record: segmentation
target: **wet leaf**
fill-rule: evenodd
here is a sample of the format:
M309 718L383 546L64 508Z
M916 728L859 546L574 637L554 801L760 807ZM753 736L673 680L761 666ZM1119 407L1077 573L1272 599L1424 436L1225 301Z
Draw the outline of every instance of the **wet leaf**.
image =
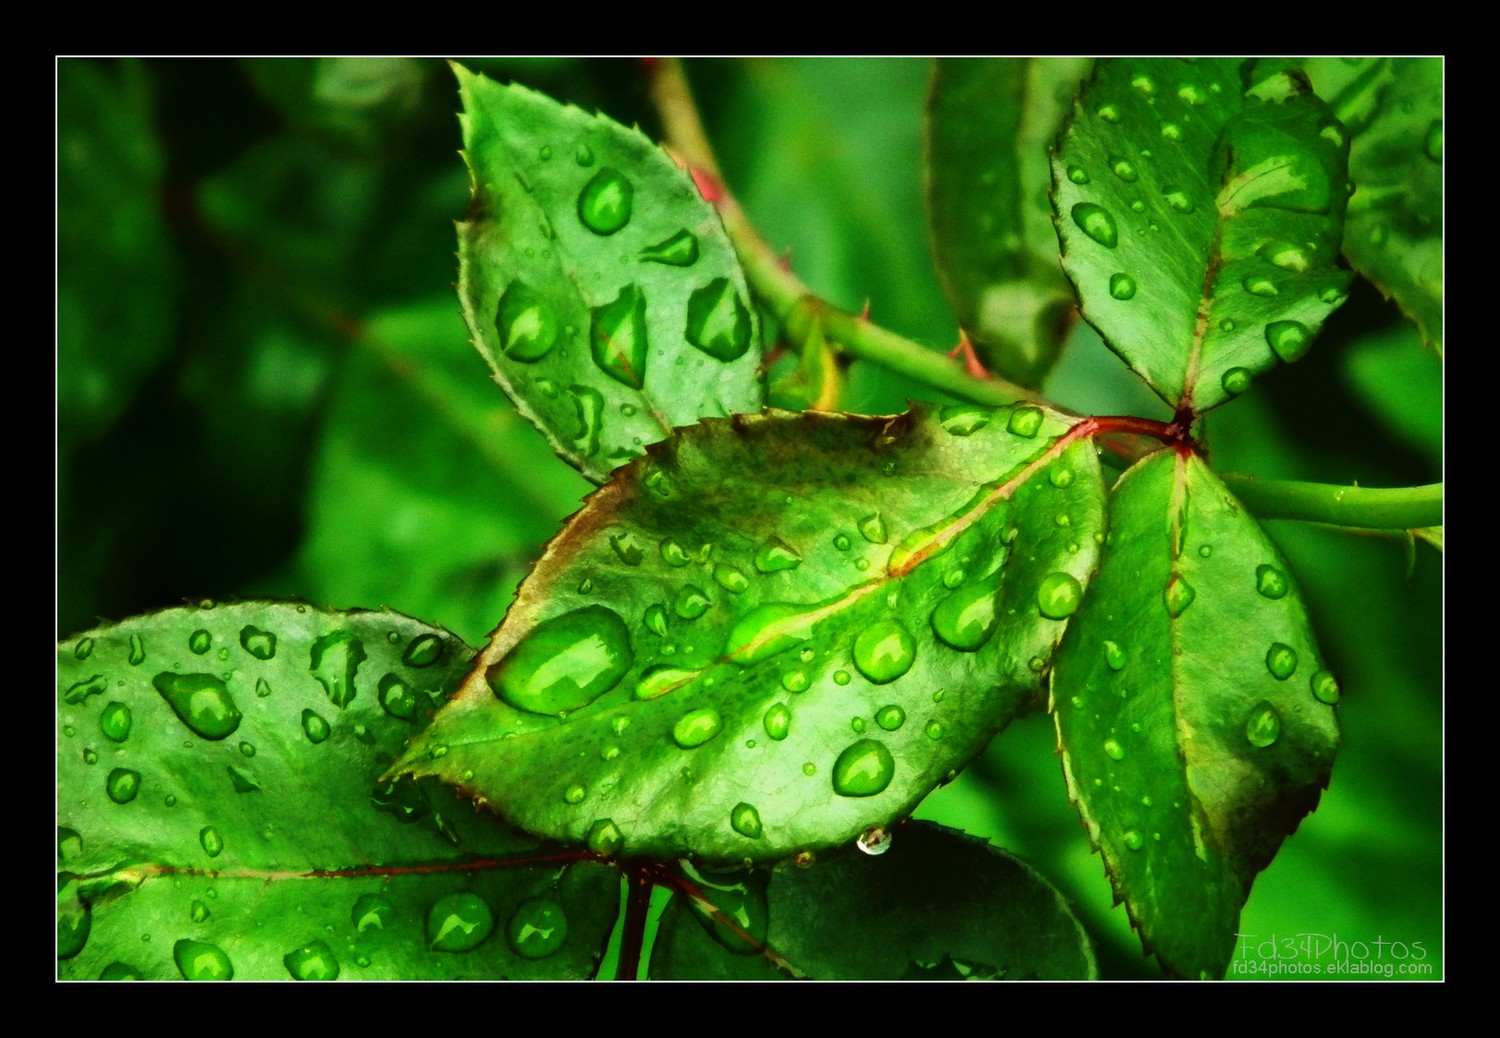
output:
M460 297L475 345L521 413L537 425L560 456L597 481L675 427L706 417L759 409L762 404L760 331L746 283L714 208L702 199L691 179L640 132L561 104L518 85L506 87L455 66L463 96L465 155L474 183L469 220L460 224Z
M991 371L1024 385L1037 386L1050 369L1074 315L1074 297L1056 262L1057 239L1047 198L1052 178L1046 152L1091 63L1089 59L994 59L938 59L928 105L927 203L935 252L947 295L977 352Z
M1065 269L1076 287L1084 315L1115 351L1170 405L1205 410L1246 389L1254 375L1304 355L1324 318L1344 300L1351 275L1337 265L1346 199L1348 133L1300 77L1284 72L1242 77L1240 63L1228 60L1119 59L1098 62L1053 161L1056 213Z
M821 979L1083 979L1095 976L1093 949L1077 918L1056 889L1020 859L959 832L923 823L898 825L879 856L844 851L805 865L785 863L768 872L741 872L721 875L688 869L691 893L677 894L667 908L653 949L651 976L666 979L768 979L794 976Z
M1312 636L1305 606L1285 559L1200 460L1166 451L1148 457L1122 476L1112 495L1112 529L1101 567L1057 655L1051 695L1070 793L1147 950L1177 975L1221 977L1229 961L1240 911L1252 883L1326 787L1339 738L1334 707L1339 691Z
M288 603L249 602L206 608L173 609L90 631L59 646L58 831L61 977L87 979L128 971L153 979L227 976L238 979L592 977L617 912L618 879L613 870L589 862L569 865L432 781L377 782L379 772L428 718L467 667L473 652L444 631L390 612L330 612ZM517 953L507 939L509 921L539 897L567 914L567 940L544 959Z
M615 476L551 544L457 698L393 769L449 779L473 771L472 790L516 824L550 837L583 844L613 828L610 853L764 862L840 843L906 815L924 794L968 760L1032 695L1095 562L1103 488L1092 447L1058 414L1022 405L993 411L959 406L881 418L771 412L687 428Z

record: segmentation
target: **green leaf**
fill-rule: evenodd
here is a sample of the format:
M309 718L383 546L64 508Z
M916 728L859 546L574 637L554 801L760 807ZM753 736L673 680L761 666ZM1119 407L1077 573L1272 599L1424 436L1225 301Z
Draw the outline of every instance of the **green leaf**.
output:
M1344 299L1351 274L1336 266L1346 198L1348 144L1344 129L1303 81L1280 72L1242 88L1239 62L1224 60L1123 59L1099 61L1053 161L1056 213L1065 269L1077 289L1084 315L1123 359L1172 407L1205 410L1248 388L1252 376L1304 355L1321 323Z
M959 320L986 366L1004 377L1027 386L1037 386L1050 369L1070 325L1075 300L1056 263L1057 241L1047 197L1051 179L1047 151L1091 59L995 59L938 59L929 100L927 147L927 203L938 269Z
M784 863L771 871L718 875L686 866L686 891L674 897L663 916L652 955L651 977L666 979L768 979L786 975L824 979L1092 979L1096 971L1092 947L1077 918L1055 888L1023 861L978 839L925 823L906 823L882 837L869 854L839 853L809 864Z
M460 779L509 819L538 834L632 855L763 861L833 846L906 815L927 792L971 758L1038 689L1040 676L1096 560L1103 492L1095 452L1063 416L1028 405L996 410L952 406L881 418L772 412L686 428L616 475L552 542L463 689L393 770Z
M1416 324L1427 344L1442 352L1443 269L1442 60L1434 57L1392 60L1392 83L1383 93L1374 116L1352 142L1349 159L1350 176L1358 188L1349 200L1344 252L1352 265L1398 305Z
M475 344L518 409L541 430L558 454L596 482L672 429L703 417L758 410L762 404L760 329L742 272L715 210L701 197L691 179L640 132L554 101L518 85L506 87L455 66L464 103L464 142L474 193L469 220L460 224L460 298Z
M1326 787L1339 737L1334 707L1339 691L1313 639L1305 607L1284 558L1199 458L1164 450L1142 461L1122 476L1112 495L1112 527L1100 570L1057 655L1051 695L1069 790L1144 945L1175 975L1219 977L1230 960L1239 913L1253 881Z
M574 855L539 859L537 846L434 782L377 782L380 771L424 723L467 668L473 652L446 632L390 612L331 612L289 603L250 602L169 610L97 629L59 646L58 824L60 977L89 979L128 971L153 980L179 977L405 979L592 976L618 911L618 880L613 870L592 863L566 864ZM566 940L541 960L519 935L547 901L567 915Z

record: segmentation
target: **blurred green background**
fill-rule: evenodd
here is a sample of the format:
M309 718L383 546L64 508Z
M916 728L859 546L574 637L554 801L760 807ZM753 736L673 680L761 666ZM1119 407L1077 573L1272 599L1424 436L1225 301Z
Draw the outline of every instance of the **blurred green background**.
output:
M470 346L457 306L454 227L468 203L452 76L439 60L388 59L66 60L58 62L57 634L196 598L297 597L340 607L390 607L448 627L475 645L499 622L521 576L589 488L513 412ZM1309 934L1350 944L1397 941L1442 976L1443 901L1442 558L1429 547L1302 524L1270 523L1306 592L1325 652L1342 678L1345 745L1322 803L1256 884L1241 924L1254 943ZM729 182L767 238L817 292L919 341L947 350L958 334L932 269L922 204L922 122L930 63L915 59L754 59L689 62L688 72ZM1360 281L1306 360L1257 380L1254 390L1207 420L1213 463L1221 470L1381 487L1436 482L1442 475L1442 370L1395 308ZM1071 897L1098 942L1104 976L1154 977L1066 798L1048 718L1018 720L959 780L930 797L918 814L983 835L1031 860ZM660 134L638 61L488 58L466 64ZM1081 325L1045 389L1079 411L1167 416L1167 410ZM937 394L856 363L844 403L849 410L884 413Z

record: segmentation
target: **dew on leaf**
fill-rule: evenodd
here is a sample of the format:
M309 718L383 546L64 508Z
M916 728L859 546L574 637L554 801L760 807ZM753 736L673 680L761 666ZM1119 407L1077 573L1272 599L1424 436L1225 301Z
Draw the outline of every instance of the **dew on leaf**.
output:
M766 574L794 569L800 565L802 556L778 538L773 537L758 550L754 558L755 568L761 573Z
M506 924L506 942L513 952L526 959L537 960L553 955L563 944L567 935L567 921L563 908L549 898L530 898L520 903Z
M101 970L98 979L106 981L145 980L143 973L132 965L117 960L111 962Z
M624 228L632 216L633 185L622 173L610 167L602 167L586 184L579 195L577 209L580 220L587 229L601 236L609 236Z
M672 735L674 742L683 749L692 749L707 743L721 730L722 720L716 710L704 707L684 714L674 725Z
M1424 152L1427 158L1435 163L1441 163L1442 159L1443 129L1443 121L1439 119L1433 121L1429 126L1424 136Z
M994 415L990 410L971 405L949 405L940 409L938 413L939 421L945 431L955 436L966 437L986 427Z
M137 666L145 660L145 652L143 640L139 634L131 634L129 641L129 648L128 661L131 666Z
M459 892L443 896L431 906L426 917L426 940L430 950L456 953L470 951L484 941L493 930L495 921L491 910L486 902L470 892Z
M1059 620L1069 617L1076 611L1082 600L1083 590L1077 579L1067 573L1058 571L1048 574L1039 582L1036 599L1039 611L1044 616L1050 619Z
M403 654L403 663L414 668L425 668L439 661L443 655L445 647L441 638L435 634L427 633L414 638Z
M790 692L799 693L807 690L810 685L810 679L804 671L798 670L794 670L784 673L781 679L782 687Z
M645 365L649 350L649 344L645 297L640 288L632 283L623 287L615 299L592 310L590 338L592 356L597 366L608 376L629 387L639 389L644 386Z
M356 679L359 666L367 657L361 640L349 630L334 630L316 639L310 649L310 670L321 685L330 701L337 707L346 707L354 698L357 693Z
M703 591L694 585L689 584L683 586L674 598L673 605L674 612L681 618L685 620L692 620L702 616L710 608L711 603Z
M620 616L600 606L588 606L544 621L529 632L502 659L487 669L486 678L498 698L519 710L551 716L581 708L614 688L635 661L629 631Z
M1107 738L1103 744L1103 749L1106 755L1111 759L1117 761L1122 760L1125 756L1125 752L1123 746L1116 740L1112 738Z
M906 718L905 712L902 707L896 704L888 704L877 711L874 718L878 726L887 731L894 731L902 727Z
M884 854L890 849L892 842L892 835L889 830L877 826L864 831L856 840L856 847L862 852L871 856L879 856Z
M832 786L837 794L848 797L862 797L876 795L888 787L894 776L894 761L888 749L881 743L872 739L862 739L845 748L835 762L831 776Z
M751 339L751 321L749 311L734 285L726 278L720 277L693 292L688 302L685 332L688 342L701 351L721 361L733 361L747 353Z
M929 722L926 726L924 730L927 737L935 741L940 740L944 734L944 729L940 722L934 720Z
M185 979L192 981L227 981L233 978L234 970L228 955L216 945L182 938L174 943L173 957L178 970Z
M745 591L749 586L749 580L742 571L736 567L725 563L720 563L715 566L713 573L714 580L722 587L734 594L739 594Z
M90 765L96 764L98 760L97 752L91 748L85 748L82 754L82 758L85 764Z
M1162 194L1170 208L1180 214L1187 215L1195 212L1195 206L1189 194L1185 190L1169 185L1163 188Z
M1134 183L1138 178L1138 171L1132 162L1122 157L1111 155L1107 161L1113 173L1121 180L1127 183Z
M867 541L874 544L885 544L888 540L888 532L884 517L877 512L858 521L857 527L862 537Z
M1286 363L1292 363L1302 358L1311 346L1311 334L1306 326L1296 321L1274 321L1267 325L1265 331L1265 339L1277 356Z
M697 237L685 228L665 239L642 250L640 254L641 260L679 267L687 267L695 263L699 256L699 247Z
M1040 430L1043 420L1043 412L1037 408L1018 404L1011 412L1007 422L1007 428L1010 433L1027 439L1034 438Z
M660 637L664 637L667 632L667 622L665 610L659 603L647 607L643 617L643 622L650 631Z
M931 619L933 630L944 643L961 651L976 651L986 643L996 629L997 621L995 614L995 591L987 586L977 585L956 591L947 597L934 609Z
M833 676L833 680L836 685L843 686L847 686L852 679L851 676L847 670L839 669L834 672Z
M1103 207L1095 203L1081 202L1072 206L1071 215L1074 223L1092 239L1107 248L1115 248L1118 243L1118 229L1113 216Z
M79 896L79 879L70 873L60 873L58 877L57 894L57 959L62 960L71 959L79 954L86 946L92 926L92 913L90 905Z
M632 567L639 566L644 559L645 549L638 537L630 530L610 535L609 542L611 547L617 557L623 564Z
M833 540L834 547L840 551L848 551L852 545L850 538L846 535L841 533L835 536Z
M594 853L607 856L617 853L623 844L622 833L612 820L607 818L596 820L591 826L586 837L586 846Z
M1138 851L1144 846L1144 838L1140 832L1132 829L1125 832L1121 838L1128 850Z
M1182 135L1182 130L1180 125L1176 123L1168 121L1162 121L1160 128L1161 136L1166 139L1174 141L1180 140Z
M204 902L195 898L190 905L189 917L192 922L199 923L205 922L209 918L211 914L210 910Z
M83 637L74 645L74 658L80 661L86 660L92 653L95 643L93 638L87 637Z
M1298 660L1297 654L1293 648L1283 643L1275 642L1269 648L1265 658L1266 668L1278 680L1286 680L1291 677L1297 668Z
M1284 573L1275 566L1268 564L1261 564L1256 567L1256 588L1259 594L1269 599L1279 599L1285 596L1289 589L1289 583Z
M757 809L751 804L744 802L740 802L730 811L730 824L733 830L748 839L759 839L763 833L762 823Z
M1156 87L1154 82L1147 74L1138 74L1131 79L1132 86L1148 97L1154 95L1156 91Z
M648 700L656 698L683 686L696 677L699 671L679 668L658 664L647 668L638 679L634 693L634 697L639 700Z
M199 831L199 842L205 852L211 857L218 857L224 847L224 841L216 828L212 826L205 826Z
M340 972L340 966L331 948L323 940L314 940L287 953L283 958L283 964L293 979L300 981L330 981L338 979Z
M877 684L887 683L904 675L914 664L917 645L913 637L899 621L891 620L878 623L864 629L856 639L853 651L853 660L856 667L866 678Z
M1181 616L1184 611L1190 606L1196 595L1195 589L1183 578L1181 574L1173 573L1164 592L1164 600L1167 612L1174 619Z
M1072 165L1067 168L1066 174L1069 180L1075 184L1085 184L1090 182L1090 177L1086 170L1077 165Z
M1110 669L1118 672L1125 667L1127 659L1125 651L1119 644L1113 641L1107 640L1103 643L1105 663Z
M1244 393L1251 385L1253 376L1249 370L1243 367L1233 367L1224 372L1221 378L1221 385L1226 392L1232 395L1238 395Z
M1121 114L1118 107L1113 104L1107 104L1100 107L1097 111L1097 116L1102 120L1109 123L1119 123L1121 118Z
M523 363L534 363L550 352L556 344L560 330L560 322L554 309L545 297L518 279L510 283L499 299L494 323L501 351L505 356Z
M1250 744L1258 748L1268 747L1275 743L1279 737L1281 729L1281 721L1274 707L1268 702L1262 701L1251 712L1246 723L1246 737Z
M386 897L380 894L371 893L360 896L356 901L351 911L351 922L357 932L363 933L368 930L384 930L388 921L392 919L396 911L396 905Z
M1111 276L1109 283L1109 290L1112 297L1118 300L1125 301L1134 298L1137 292L1137 284L1134 278L1124 273L1116 273Z
M408 685L394 674L387 674L379 681L377 697L386 713L403 721L412 722L416 720L418 704L417 699Z
M197 629L189 636L188 648L195 654L202 655L208 652L212 645L212 635L205 629Z
M863 717L856 716L851 719L851 729L857 733L862 733L867 726Z
M106 778L105 788L109 799L118 804L125 804L134 800L139 792L141 777L139 773L133 770L122 768L114 768Z
M777 741L783 740L788 736L791 719L790 709L783 703L778 702L767 709L763 719L763 727L770 738Z
M304 709L301 714L301 726L307 739L314 744L319 744L327 739L331 730L327 721L311 709Z
M1279 291L1275 283L1269 278L1263 275L1252 274L1244 278L1242 283L1245 290L1253 295L1265 297L1278 296Z
M1311 692L1318 701L1331 705L1335 704L1340 700L1341 692L1338 682L1333 674L1325 670L1320 670L1314 673L1310 681Z
M587 789L583 784L575 783L570 785L565 789L563 797L564 801L571 805L576 805L582 803L587 796Z
M662 541L659 548L662 558L669 566L678 567L685 566L689 562L689 557L686 551L679 543L672 539L667 539Z
M128 738L132 724L132 716L129 707L122 702L115 701L108 704L101 713L99 722L102 733L111 740L118 743L123 742Z
M109 686L108 678L102 674L92 676L75 683L68 688L63 697L65 702L72 705L84 703L91 696L103 693Z

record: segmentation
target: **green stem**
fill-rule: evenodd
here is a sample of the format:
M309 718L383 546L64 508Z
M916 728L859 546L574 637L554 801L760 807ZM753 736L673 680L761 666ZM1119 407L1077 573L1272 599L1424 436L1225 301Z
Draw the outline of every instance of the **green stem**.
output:
M1220 476L1228 489L1248 508L1262 519L1290 519L1369 529L1409 529L1442 525L1443 487L1441 483L1415 487L1386 489L1354 487L1293 481L1264 480L1232 473Z

